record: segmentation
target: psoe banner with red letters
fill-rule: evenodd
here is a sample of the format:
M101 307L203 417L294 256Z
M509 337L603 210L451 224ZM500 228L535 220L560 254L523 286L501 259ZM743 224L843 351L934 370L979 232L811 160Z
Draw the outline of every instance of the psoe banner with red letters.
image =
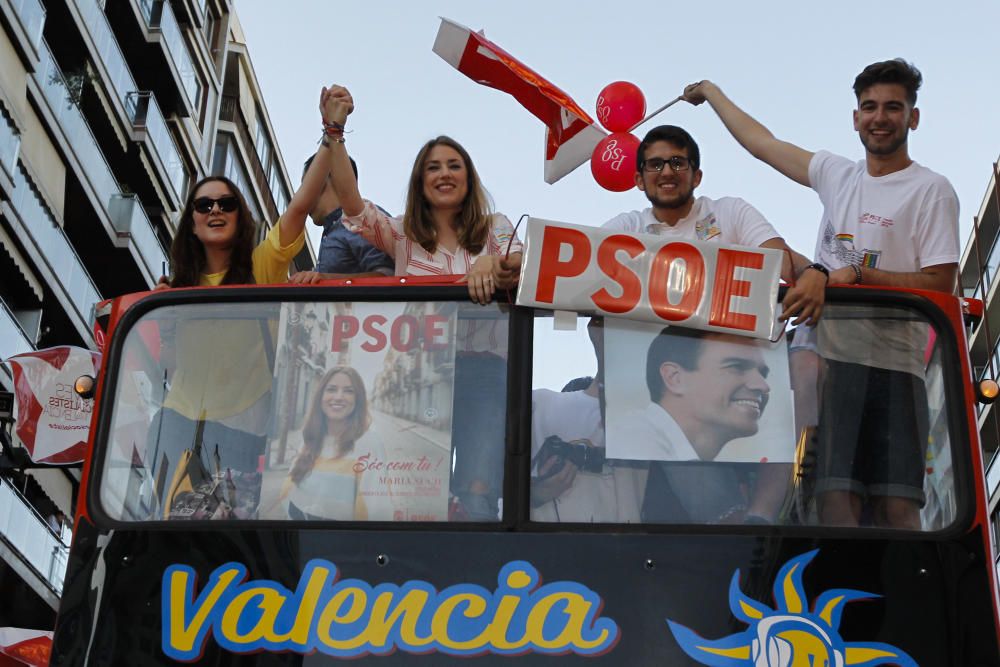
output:
M609 230L532 218L528 220L522 271L516 305L549 309L601 313L611 316L771 339L776 317L776 304L782 257L779 250L728 245Z

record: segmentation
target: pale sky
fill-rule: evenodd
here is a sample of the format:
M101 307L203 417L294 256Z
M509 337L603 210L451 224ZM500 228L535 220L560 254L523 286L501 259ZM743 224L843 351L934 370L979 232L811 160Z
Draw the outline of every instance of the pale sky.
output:
M520 214L595 226L621 212L647 206L642 192L610 193L596 184L586 164L552 186L542 181L544 126L508 95L473 83L431 51L441 15L479 31L567 92L592 116L598 92L609 82L628 79L644 91L650 111L678 95L688 82L709 78L778 136L810 150L826 149L860 160L864 151L852 127L853 79L867 63L902 56L920 68L926 78L918 100L922 122L910 138L911 157L950 178L961 200L961 247L966 245L1000 149L1000 38L1000 3L992 1L953 3L809 2L590 3L509 1L501 2L332 2L321 0L237 0L237 10L289 175L297 185L303 160L314 151L321 125L317 105L320 87L331 82L348 86L357 104L348 124L347 147L359 164L361 193L396 214L402 209L411 162L422 143L438 134L450 134L468 149L499 211L516 221ZM742 197L759 209L795 249L812 256L821 209L816 195L752 158L731 138L707 104L696 108L681 102L635 132L640 136L656 123L684 126L700 144L704 176L698 195Z
M552 186L543 181L544 126L509 95L474 83L431 52L442 16L479 31L573 97L593 117L600 89L616 80L637 83L651 111L677 96L688 83L709 78L779 137L812 151L824 149L860 160L864 152L852 125L853 79L869 63L901 56L915 64L925 76L919 96L920 127L910 135L910 157L951 179L961 202L960 243L965 248L1000 149L1000 4L994 0L948 4L920 0L903 3L849 0L837 2L649 2L613 3L553 1L331 2L327 0L236 0L249 50L291 179L297 186L303 160L314 152L321 126L317 104L321 86L335 83L349 87L357 107L348 122L347 148L359 164L361 193L397 215L403 208L407 178L420 145L439 134L449 134L467 148L498 209L515 222L522 214L579 224L599 225L621 212L648 206L642 192L610 193L595 183L587 163ZM704 176L697 195L742 197L759 209L793 248L813 257L821 207L815 194L751 157L732 139L709 106L679 103L635 131L639 137L656 124L676 124L688 130L700 145ZM538 332L535 351L550 361L535 371L534 385L559 389L570 377L594 373L593 353L582 325L576 333ZM551 363L555 358L574 360L571 370ZM315 248L319 248L319 228L311 226Z

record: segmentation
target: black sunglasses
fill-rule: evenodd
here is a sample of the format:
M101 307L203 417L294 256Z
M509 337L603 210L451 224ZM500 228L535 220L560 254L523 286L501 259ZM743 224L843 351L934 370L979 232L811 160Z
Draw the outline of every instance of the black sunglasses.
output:
M193 209L199 213L206 214L210 212L217 203L221 212L231 212L236 211L239 207L239 201L237 197L233 195L230 195L215 199L207 197L199 197L193 201Z

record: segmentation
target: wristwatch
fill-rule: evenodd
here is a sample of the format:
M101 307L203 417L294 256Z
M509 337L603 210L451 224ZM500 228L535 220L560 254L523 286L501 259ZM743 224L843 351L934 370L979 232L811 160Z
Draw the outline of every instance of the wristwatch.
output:
M830 274L829 269L820 263L812 263L805 267L803 271L811 269L821 272L829 281Z

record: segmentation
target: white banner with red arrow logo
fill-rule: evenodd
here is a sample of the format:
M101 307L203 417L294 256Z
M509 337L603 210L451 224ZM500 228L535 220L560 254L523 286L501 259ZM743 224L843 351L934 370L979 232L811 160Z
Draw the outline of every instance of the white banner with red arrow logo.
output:
M547 183L553 183L589 160L595 147L606 135L580 106L566 93L487 38L480 32L474 32L464 26L443 18L432 50L462 73L478 83L509 93L531 113L546 125L545 165L544 178Z
M13 356L5 361L12 369L14 376L16 432L32 459L38 463L62 464L80 462L83 458L88 438L93 408L93 399L82 399L74 391L75 380L82 375L96 376L100 363L100 354L86 349L69 346L61 346Z

